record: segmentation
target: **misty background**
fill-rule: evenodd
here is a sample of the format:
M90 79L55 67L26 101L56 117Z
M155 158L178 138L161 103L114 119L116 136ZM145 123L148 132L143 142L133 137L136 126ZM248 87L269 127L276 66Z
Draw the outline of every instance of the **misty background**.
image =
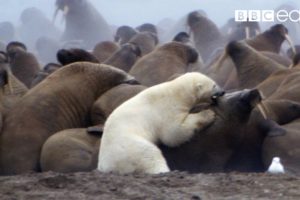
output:
M230 17L234 17L234 10L241 9L274 9L284 3L288 3L300 9L300 4L299 0L288 1L284 0L224 0L144 0L90 0L93 4L100 12L109 24L117 26L124 25L136 26L146 22L156 24L165 18L169 18L176 21L177 20L191 11L199 9L203 9L207 13L209 18L213 20L218 26L222 26ZM31 7L36 7L40 9L51 19L52 19L55 8L55 0L0 0L0 21L11 21L16 25L20 24L19 20L21 12L26 8ZM61 14L55 24L61 28L62 26Z

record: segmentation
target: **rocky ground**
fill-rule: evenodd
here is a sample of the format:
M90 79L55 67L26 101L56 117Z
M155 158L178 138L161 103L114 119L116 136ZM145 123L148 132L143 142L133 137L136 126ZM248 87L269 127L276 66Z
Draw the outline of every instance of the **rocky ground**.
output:
M275 175L260 173L198 174L190 174L182 172L173 172L161 175L150 175L134 174L130 175L104 174L97 171L86 173L80 173L64 174L51 172L45 173L0 177L0 200L48 200L57 199L61 200L65 199L78 200L93 199L102 200L128 199L137 200L155 199L160 200L179 200L189 199L193 200L206 199L211 199L215 200L220 199L273 199L300 199L300 177L289 175Z

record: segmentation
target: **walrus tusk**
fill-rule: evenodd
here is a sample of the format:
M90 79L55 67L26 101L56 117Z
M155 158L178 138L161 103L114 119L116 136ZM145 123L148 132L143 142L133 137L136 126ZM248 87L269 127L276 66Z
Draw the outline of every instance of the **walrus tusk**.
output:
M14 90L13 92L12 82L11 75L12 77L12 72L10 71L7 72L8 80L8 85L9 93L12 94L13 94Z
M54 14L52 21L53 24L55 24L55 22L59 9L58 7L57 7Z
M119 37L114 37L116 38L115 41L117 44L121 46L121 38Z
M259 90L259 92L261 99L260 101L257 105L259 111L265 120L266 118L267 120L267 112L268 114L267 110L268 111L266 107L265 107L263 102L262 101L264 98L265 100L265 97L263 93L261 93L263 92Z
M257 29L255 29L255 34L258 35L260 34L260 31Z
M292 40L288 34L285 34L284 36L286 40L289 44L291 47L293 54L294 55L296 55L296 50Z
M262 102L261 102L257 104L257 106L264 119L267 119L267 116L265 107L264 107Z
M262 91L260 90L258 90L261 97L261 100L267 99L266 98Z
M65 5L63 9L63 12L65 16L68 14L69 10L69 6Z
M250 37L250 31L248 26L246 26L245 29L246 39L249 39Z

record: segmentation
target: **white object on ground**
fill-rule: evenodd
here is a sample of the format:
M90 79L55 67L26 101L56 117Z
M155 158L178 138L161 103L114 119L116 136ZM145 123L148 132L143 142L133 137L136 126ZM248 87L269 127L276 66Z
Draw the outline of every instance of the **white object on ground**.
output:
M280 161L280 158L278 157L274 157L272 160L272 162L268 169L268 172L271 173L276 174L281 173L285 173L284 168Z

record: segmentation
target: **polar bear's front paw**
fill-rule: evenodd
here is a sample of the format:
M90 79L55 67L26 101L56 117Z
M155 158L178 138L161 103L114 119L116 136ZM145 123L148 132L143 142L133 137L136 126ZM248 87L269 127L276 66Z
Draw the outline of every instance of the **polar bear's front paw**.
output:
M201 129L202 129L209 125L214 121L216 116L215 112L211 111L213 110L207 109L209 110L205 110L198 113L199 116L198 127L196 128Z
M215 112L210 109L208 109L203 111L202 112L203 116L209 121L213 121L214 120L216 116Z

